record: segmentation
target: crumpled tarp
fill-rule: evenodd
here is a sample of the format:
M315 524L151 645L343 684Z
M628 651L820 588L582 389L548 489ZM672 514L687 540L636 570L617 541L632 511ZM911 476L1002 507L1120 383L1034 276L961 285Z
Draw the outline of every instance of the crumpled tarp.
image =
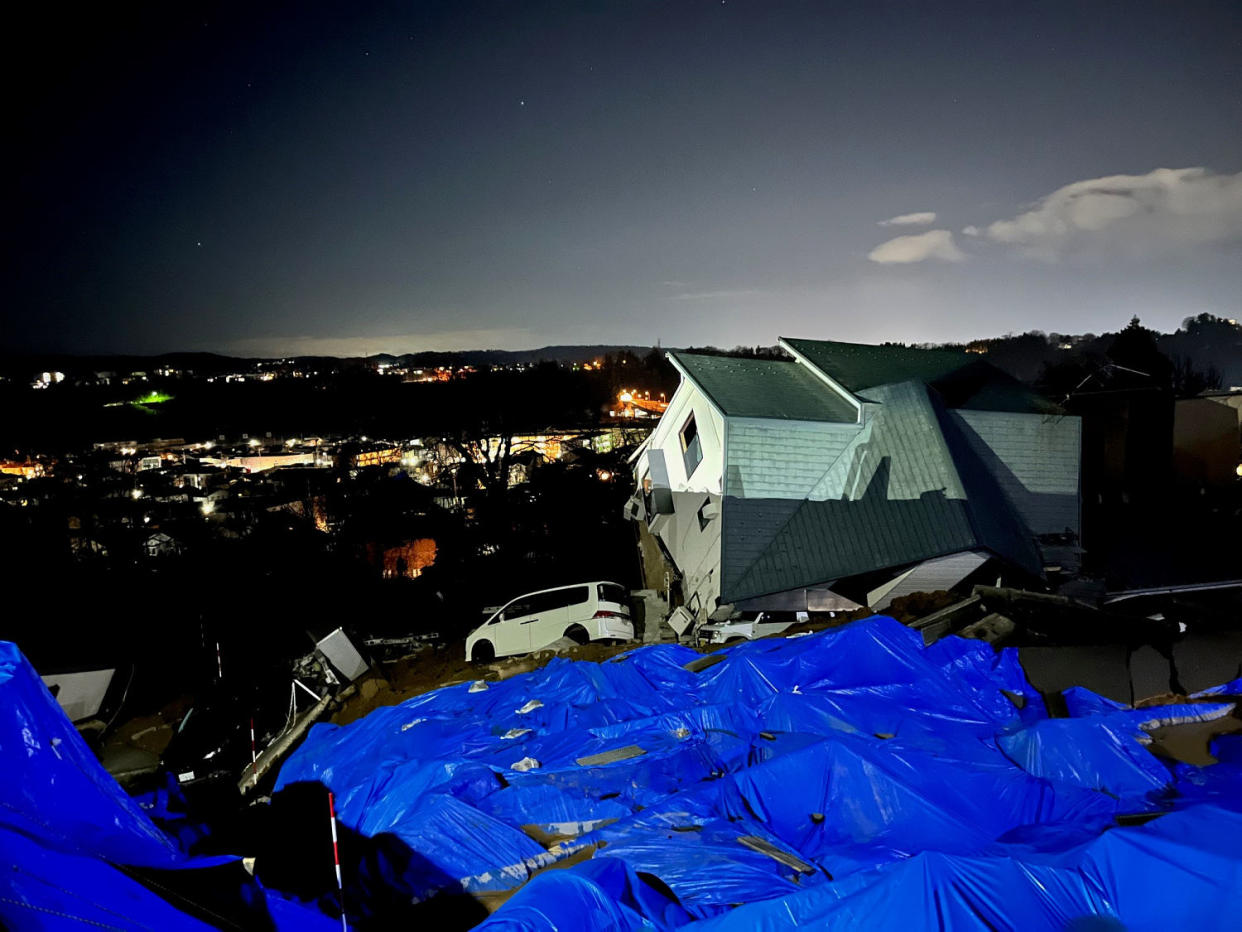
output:
M132 929L213 929L218 923L201 921L154 892L141 878L153 878L153 869L172 873L219 870L222 865L236 865L236 857L187 857L173 838L161 831L103 768L15 644L0 641L0 925L12 930L98 927ZM251 918L270 928L308 929L340 927L328 917L263 890L238 867L228 875L237 881L236 902Z
M720 661L693 673L684 666L701 655L674 645L654 645L599 664L556 659L543 669L497 683L463 683L383 708L348 726L317 725L282 769L276 789L304 781L320 782L335 792L345 826L366 836L389 832L416 854L418 869L397 880L416 899L445 890L483 893L515 889L536 876L482 926L489 929L640 928L768 929L817 928L1061 928L1085 916L1144 929L1182 903L1198 929L1225 919L1224 901L1242 894L1241 812L1224 799L1242 797L1233 744L1222 745L1222 763L1200 769L1156 758L1143 743L1152 724L1229 715L1229 700L1130 710L1078 689L1072 697L1072 718L1052 720L1018 664L1016 652L953 637L925 647L920 635L890 618L877 617L816 634L744 643L719 653ZM589 845L592 859L563 870L540 869ZM1118 826L1118 816L1159 816L1145 825Z

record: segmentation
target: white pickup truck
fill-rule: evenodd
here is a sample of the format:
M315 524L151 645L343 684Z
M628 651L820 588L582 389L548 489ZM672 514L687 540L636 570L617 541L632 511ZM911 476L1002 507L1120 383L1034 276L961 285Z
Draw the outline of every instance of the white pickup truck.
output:
M781 633L795 623L808 620L808 612L747 612L725 621L708 623L699 627L696 633L699 645L719 645Z

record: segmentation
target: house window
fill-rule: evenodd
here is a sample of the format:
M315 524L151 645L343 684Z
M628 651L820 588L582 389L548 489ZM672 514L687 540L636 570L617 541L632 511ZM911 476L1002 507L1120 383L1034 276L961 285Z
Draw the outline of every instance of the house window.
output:
M698 509L697 514L700 531L705 531L709 525L712 516L708 514L711 504L711 499L709 498L703 502L702 506Z
M690 478L702 459L701 443L693 412L683 426L680 432L680 438L686 477Z

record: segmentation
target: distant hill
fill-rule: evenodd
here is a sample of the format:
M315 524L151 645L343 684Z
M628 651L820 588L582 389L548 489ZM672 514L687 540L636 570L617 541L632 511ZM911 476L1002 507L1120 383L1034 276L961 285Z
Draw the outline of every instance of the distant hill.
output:
M365 357L293 356L294 364L305 370L354 370L378 364L416 368L533 364L544 361L566 364L582 363L621 353L645 357L654 348L640 345L600 344L596 345L559 345L520 350L485 349L451 352L431 351L398 355L383 353ZM1089 365L1102 363L1119 331L1096 334L1063 334L1035 331L974 340L968 343L919 345L970 350L985 355L988 360L1028 385L1043 381L1048 370L1074 363ZM254 370L257 365L291 357L234 357L211 353L177 352L148 356L132 355L0 354L0 373L19 383L44 370L60 370L74 378L107 371L123 374L133 371L148 371L165 366L192 370L197 376ZM1242 385L1242 327L1231 319L1204 314L1186 319L1178 330L1167 334L1144 330L1173 365L1201 371L1225 387ZM777 347L738 347L731 350L708 347L696 347L694 351L766 357L783 355Z
M628 352L641 356L650 352L653 347L632 345L559 345L527 350L477 350L457 352L422 352L395 357L385 354L369 359L385 359L400 365L412 367L424 367L456 363L466 365L486 365L531 364L543 361L566 363L580 363L594 361L606 355Z
M302 356L298 357L236 357L204 352L176 352L145 356L137 355L0 354L0 374L24 381L39 371L56 370L79 376L97 372L115 372L119 374L168 367L191 370L200 376L251 370L256 363L292 358L300 367L321 369L349 368L366 363L381 363L419 368L453 365L484 366L514 364L531 364L543 361L572 364L596 360L610 353L629 352L642 356L652 351L650 346L628 345L561 345L525 350L504 350L494 349L447 352L430 351L397 356L386 353L365 357Z

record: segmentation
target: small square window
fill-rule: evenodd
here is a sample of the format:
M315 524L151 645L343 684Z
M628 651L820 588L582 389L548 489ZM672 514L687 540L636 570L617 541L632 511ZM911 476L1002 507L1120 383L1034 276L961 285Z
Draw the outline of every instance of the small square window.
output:
M698 510L697 514L699 526L701 531L705 531L710 523L713 515L708 514L711 504L711 498L706 499Z
M684 424L680 432L680 438L686 477L690 478L702 459L701 443L693 412Z

